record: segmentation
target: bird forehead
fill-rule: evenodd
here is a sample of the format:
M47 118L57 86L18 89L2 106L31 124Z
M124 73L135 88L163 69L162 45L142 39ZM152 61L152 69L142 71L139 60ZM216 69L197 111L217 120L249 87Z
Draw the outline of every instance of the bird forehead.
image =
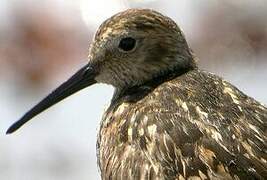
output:
M124 11L117 14L106 20L99 28L95 36L95 40L101 40L112 37L112 36L121 35L130 31L159 31L164 29L167 30L175 30L175 32L178 28L175 22L173 21L169 18L155 11L148 9L130 9L125 11Z

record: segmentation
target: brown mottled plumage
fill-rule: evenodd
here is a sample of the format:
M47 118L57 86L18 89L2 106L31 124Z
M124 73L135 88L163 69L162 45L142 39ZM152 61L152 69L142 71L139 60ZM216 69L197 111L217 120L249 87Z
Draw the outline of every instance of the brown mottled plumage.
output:
M143 9L131 9L115 15L101 25L90 48L89 63L71 78L38 104L9 129L7 133L12 133L33 117L57 102L81 89L97 82L111 84L116 89L110 106L103 117L97 142L98 160L102 179L244 179L267 179L267 140L266 136L267 118L267 108L243 93L229 83L217 76L198 69L195 63L194 58L179 27L169 18L151 10Z

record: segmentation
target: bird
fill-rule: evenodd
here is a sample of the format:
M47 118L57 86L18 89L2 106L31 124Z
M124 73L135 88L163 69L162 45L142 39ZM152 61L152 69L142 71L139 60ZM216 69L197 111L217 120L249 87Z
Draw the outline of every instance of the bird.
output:
M97 83L105 83L113 86L115 90L109 106L103 116L97 138L97 159L102 179L130 179L134 180L143 179L169 180L180 179L267 179L267 145L266 141L267 113L267 107L247 95L230 83L216 75L199 68L197 64L196 57L190 48L180 27L169 17L151 9L128 9L114 15L102 23L97 31L89 48L88 63L30 110L7 130L7 134L13 133L32 118L58 102L80 90Z

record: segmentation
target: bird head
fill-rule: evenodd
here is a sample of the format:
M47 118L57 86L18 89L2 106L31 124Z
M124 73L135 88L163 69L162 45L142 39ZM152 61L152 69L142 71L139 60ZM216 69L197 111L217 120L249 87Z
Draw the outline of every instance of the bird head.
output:
M98 65L97 69L98 73L95 78L97 82L110 84L117 88L124 88L143 84L144 82L157 77L176 68L184 68L193 66L194 62L185 39L181 31L174 21L167 17L155 11L147 9L131 9L117 14L104 22L97 31L93 42L90 47L89 54L89 63Z
M167 17L155 11L147 9L129 9L113 16L105 21L99 28L96 33L93 41L89 49L88 63L70 78L51 93L24 115L20 120L15 123L8 129L7 134L11 133L15 131L32 118L46 109L74 93L84 88L96 83L104 83L112 85L118 89L123 89L140 85L150 80L163 75L169 72L178 71L184 69L192 69L195 65L192 55L185 39L181 31L174 21Z

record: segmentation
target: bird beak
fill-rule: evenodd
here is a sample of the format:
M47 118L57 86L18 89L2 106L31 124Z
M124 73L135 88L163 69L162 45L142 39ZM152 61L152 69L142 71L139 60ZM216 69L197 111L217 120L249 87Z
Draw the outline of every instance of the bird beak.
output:
M40 113L52 106L58 102L80 90L89 86L96 83L95 77L96 75L94 68L89 64L88 64L82 68L77 72L69 79L57 88L41 101L31 109L20 119L16 122L7 130L6 134L8 134L12 133L18 129L27 122Z

